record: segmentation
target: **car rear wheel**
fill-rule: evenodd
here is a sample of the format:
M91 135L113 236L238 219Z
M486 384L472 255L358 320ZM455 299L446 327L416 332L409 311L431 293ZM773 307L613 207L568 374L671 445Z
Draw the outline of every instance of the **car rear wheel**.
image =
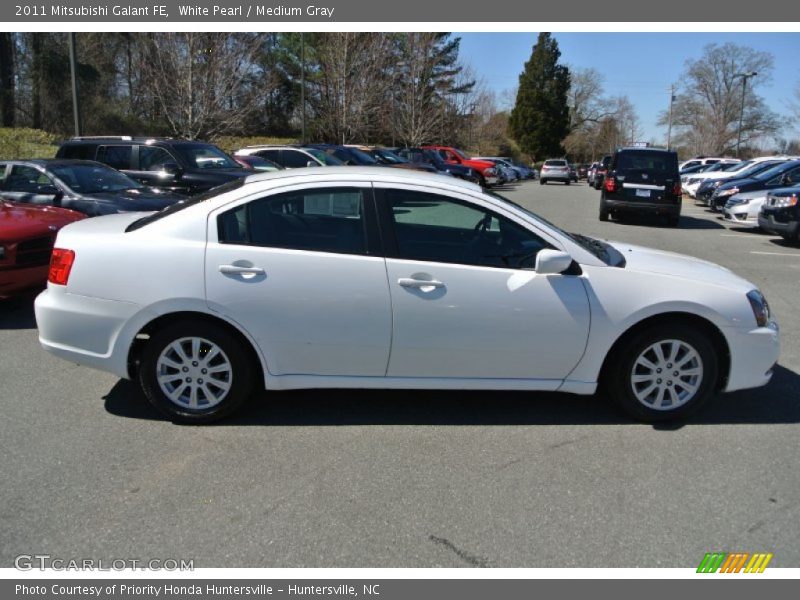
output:
M143 352L139 374L139 383L148 401L156 408L174 421L186 423L206 423L223 418L241 406L253 389L255 368L249 356L238 339L222 326L202 321L182 321L167 327L152 336Z
M599 212L599 220L604 222L609 220L609 213L608 209L601 205Z
M603 386L607 395L632 417L645 422L665 421L684 417L695 411L714 394L719 369L717 354L711 341L697 328L681 323L666 325L656 325L638 332L622 343L615 353L603 377Z
M540 179L540 185L545 185L546 183L546 179Z

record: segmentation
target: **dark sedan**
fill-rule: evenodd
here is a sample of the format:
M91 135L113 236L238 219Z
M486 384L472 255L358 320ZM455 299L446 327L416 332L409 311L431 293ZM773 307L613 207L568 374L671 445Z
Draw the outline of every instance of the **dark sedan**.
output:
M67 208L91 216L125 212L160 210L185 198L179 194L142 185L120 172L95 161L63 159L36 159L30 160L0 161L0 198L21 203Z
M790 186L800 181L800 160L792 160L781 163L750 177L736 179L720 185L713 193L709 205L712 210L721 210L729 198L735 194L760 190L770 190Z
M413 163L424 164L428 164L435 168L438 172L447 173L456 177L479 184L480 178L477 172L472 168L464 165L452 164L445 162L437 152L423 148L414 147L410 148L403 148L396 151L399 155Z

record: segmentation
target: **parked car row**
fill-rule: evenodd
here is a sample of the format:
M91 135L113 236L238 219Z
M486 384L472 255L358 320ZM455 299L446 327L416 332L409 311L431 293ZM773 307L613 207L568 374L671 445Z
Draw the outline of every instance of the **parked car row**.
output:
M43 263L32 264L26 248L35 243L40 256L49 257L53 236L40 235L41 227L59 228L62 219L130 212L157 211L254 173L307 167L380 166L427 172L461 179L484 186L513 182L535 177L534 171L505 157L470 158L461 150L444 146L425 146L417 148L389 148L353 145L316 144L251 146L237 150L232 157L211 143L178 139L123 136L75 137L61 144L54 159L13 160L0 161L0 197L3 201L4 228L0 237L0 267L5 275L0 280L0 297L44 283Z

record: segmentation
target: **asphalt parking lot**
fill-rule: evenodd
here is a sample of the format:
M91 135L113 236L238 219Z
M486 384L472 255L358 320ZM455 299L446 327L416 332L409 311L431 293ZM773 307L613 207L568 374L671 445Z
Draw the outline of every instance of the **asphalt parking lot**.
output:
M655 427L632 422L599 397L500 392L312 391L272 393L220 425L195 427L173 425L149 408L131 383L58 360L39 349L30 298L0 304L0 480L0 566L11 566L18 554L46 554L67 559L193 558L197 567L696 567L707 551L774 552L771 566L800 567L800 318L796 304L800 270L800 250L767 235L729 228L714 214L688 201L678 229L639 223L598 222L598 193L584 183L568 186L528 182L501 192L568 230L686 253L723 264L760 286L782 326L783 358L770 386L721 396L685 424Z

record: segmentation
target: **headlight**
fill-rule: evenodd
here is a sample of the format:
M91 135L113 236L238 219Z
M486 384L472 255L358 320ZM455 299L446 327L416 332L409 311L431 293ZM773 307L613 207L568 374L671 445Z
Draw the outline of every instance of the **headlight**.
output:
M798 194L794 194L790 196L772 196L773 200L771 206L778 208L784 208L793 206L797 205L798 201Z
M752 309L758 326L763 327L767 325L770 319L770 311L768 303L762 293L758 290L753 290L747 293L747 298L750 303Z
M730 189L724 190L718 190L715 194L719 197L724 197L733 195L739 192L738 188L735 187Z

